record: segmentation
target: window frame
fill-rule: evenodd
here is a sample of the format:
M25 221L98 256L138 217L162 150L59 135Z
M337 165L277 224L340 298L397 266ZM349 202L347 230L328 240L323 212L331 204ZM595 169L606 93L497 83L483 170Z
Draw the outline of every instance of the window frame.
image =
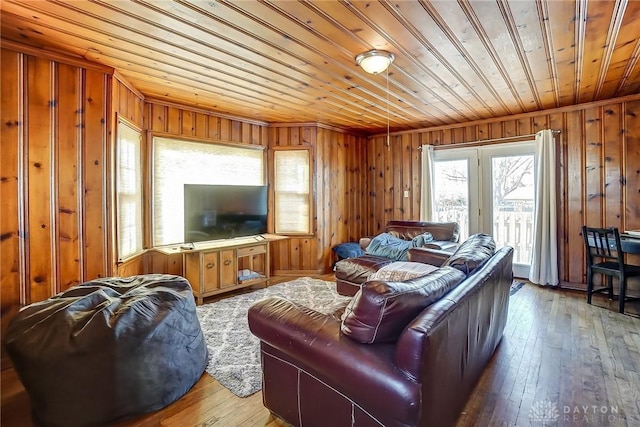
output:
M149 227L149 238L151 247L174 246L184 242L160 243L156 243L156 212L155 187L156 139L158 138L189 143L194 143L212 146L217 146L235 148L262 152L262 185L268 185L267 179L268 175L268 163L266 147L261 145L237 143L225 141L210 140L161 132L150 132L148 148L149 168L148 180L149 182L149 213L148 217ZM268 216L272 213L268 211ZM270 219L268 217L267 225Z
M140 255L145 252L145 180L144 172L145 156L146 155L143 139L143 130L139 127L119 115L116 115L116 132L114 152L114 190L115 198L114 202L115 208L115 242L116 262L119 264L123 263ZM134 204L138 202L140 209L138 213L139 240L136 244L134 251L123 255L121 238L122 234L122 225L120 221L121 197L119 177L121 133L120 125L128 127L131 130L137 133L138 139L137 149L138 165L138 175L139 179L136 184L138 192L131 195Z
M314 179L315 181L313 148L302 146L290 146L286 147L272 147L270 155L271 160L270 165L270 188L269 190L272 202L272 210L273 214L269 221L270 227L274 234L280 235L302 237L314 235L315 225L313 221L315 208L314 203ZM291 152L294 151L307 151L308 161L309 186L307 194L308 211L308 227L306 232L279 231L277 228L277 208L276 203L277 199L276 192L277 185L276 178L277 173L276 166L276 155L280 152Z

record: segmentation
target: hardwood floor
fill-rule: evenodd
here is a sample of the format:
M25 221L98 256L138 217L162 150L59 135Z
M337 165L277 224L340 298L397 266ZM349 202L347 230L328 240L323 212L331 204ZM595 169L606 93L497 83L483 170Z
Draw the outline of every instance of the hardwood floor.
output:
M594 305L588 306L583 292L548 289L526 284L510 300L509 318L503 340L460 416L457 426L517 426L540 425L576 426L640 426L640 303L628 303L629 314L617 314L615 304L602 297L594 298ZM260 392L246 398L238 398L205 373L195 386L181 399L162 410L118 424L119 427L140 426L259 426L282 427L287 425L275 418L263 407ZM6 427L32 427L28 397L14 371L8 368L1 373L1 426ZM274 284L291 278L274 278ZM329 276L322 276L326 280L334 280Z

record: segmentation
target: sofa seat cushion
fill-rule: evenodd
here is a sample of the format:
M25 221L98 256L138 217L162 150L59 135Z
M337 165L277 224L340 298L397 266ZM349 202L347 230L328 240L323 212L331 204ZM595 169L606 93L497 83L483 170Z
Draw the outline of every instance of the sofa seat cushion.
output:
M438 267L432 265L415 262L401 261L396 261L384 266L369 276L369 280L396 281L403 281L423 276L437 269Z
M483 233L479 233L471 236L461 244L459 248L443 263L443 266L450 266L455 268L468 275L472 274L476 270L495 253L496 245L492 236Z
M407 324L426 307L439 299L464 280L466 276L460 271L452 267L442 267L424 276L400 282L390 282L374 280L364 283L345 310L341 327L342 332L350 338L362 343L373 343L392 342L396 341Z
M366 282L371 274L385 265L390 264L394 260L371 255L366 255L356 258L350 258L339 261L336 264L336 270L335 274L337 279L347 281L352 283L359 284Z

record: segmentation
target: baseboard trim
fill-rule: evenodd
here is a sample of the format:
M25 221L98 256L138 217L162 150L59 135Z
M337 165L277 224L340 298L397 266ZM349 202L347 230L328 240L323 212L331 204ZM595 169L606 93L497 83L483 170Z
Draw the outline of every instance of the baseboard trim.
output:
M272 271L271 275L274 276L293 276L291 277L298 276L300 277L305 276L312 276L316 275L325 274L321 268L317 270L276 270Z

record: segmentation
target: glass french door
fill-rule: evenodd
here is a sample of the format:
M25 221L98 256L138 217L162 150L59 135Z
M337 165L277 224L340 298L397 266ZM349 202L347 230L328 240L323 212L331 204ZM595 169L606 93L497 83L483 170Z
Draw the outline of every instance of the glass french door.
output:
M473 234L482 232L493 235L498 247L509 246L514 247L514 275L527 278L531 260L533 233L533 214L535 190L534 182L535 160L533 143L521 142L522 143L492 145L469 149L457 149L437 150L434 154L434 211L432 217L436 221L457 221L461 227L461 241Z

